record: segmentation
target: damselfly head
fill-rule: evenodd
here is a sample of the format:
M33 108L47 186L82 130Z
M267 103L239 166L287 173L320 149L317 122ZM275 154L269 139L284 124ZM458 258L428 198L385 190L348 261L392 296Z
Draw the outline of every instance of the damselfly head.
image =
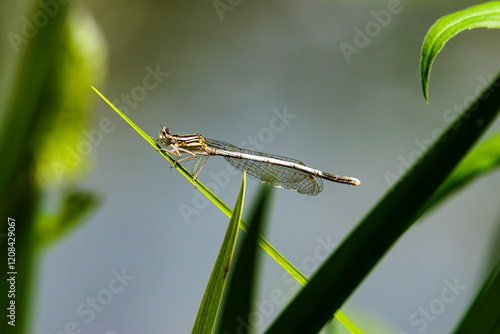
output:
M161 141L168 146L169 145L173 142L172 137L172 136L168 127L162 127L161 131L160 129L159 140Z

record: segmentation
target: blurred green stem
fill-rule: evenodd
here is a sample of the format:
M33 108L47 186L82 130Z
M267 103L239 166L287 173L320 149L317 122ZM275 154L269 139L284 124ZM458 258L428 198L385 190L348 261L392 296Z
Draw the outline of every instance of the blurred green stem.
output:
M9 318L3 318L0 327L0 333L30 333L31 317L31 310L35 299L33 290L34 276L34 245L33 238L34 226L39 200L39 192L32 181L32 164L27 163L25 168L19 174L14 182L8 203L8 208L3 202L1 210L5 221L4 227L2 232L5 236L2 240L0 261L4 264L2 272L6 277L2 279L2 303L1 307L5 310L9 307L12 300L15 301L15 328L7 323L12 320ZM15 298L7 298L11 287L7 280L11 275L7 275L7 272L12 271L7 267L9 242L15 241L15 268L13 271L17 273L15 276ZM15 223L14 240L8 238L7 223L8 218L14 219ZM6 314L11 313L8 310Z
M45 116L40 114L40 102L45 91L51 66L54 65L54 55L58 47L61 28L66 19L69 5L60 4L57 14L50 18L45 26L39 28L35 36L27 39L27 43L21 47L19 54L20 58L8 100L3 103L2 110L4 117L0 134L0 151L3 155L0 179L0 215L3 220L0 259L2 266L0 277L0 308L5 312L11 300L16 300L15 327L8 324L9 319L4 316L0 324L0 333L29 333L31 324L30 308L35 296L32 290L35 275L33 269L34 260L33 239L34 226L40 195L34 176L33 152L37 134L33 132L40 118ZM7 280L8 234L8 218L15 219L15 272L17 272L15 283L15 298L8 298L9 285ZM33 0L31 10L35 12L48 1L39 2ZM33 17L31 12L25 17Z

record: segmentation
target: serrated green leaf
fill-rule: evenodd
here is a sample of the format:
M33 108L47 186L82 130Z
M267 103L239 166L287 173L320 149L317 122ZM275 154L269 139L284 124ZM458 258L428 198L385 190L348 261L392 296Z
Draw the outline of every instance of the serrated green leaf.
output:
M428 103L428 81L432 64L434 59L443 47L447 41L459 33L464 30L469 30L475 28L500 28L500 1L491 1L479 5L473 6L457 12L447 15L437 20L427 33L423 43L421 53L420 72L423 94Z
M257 242L260 231L268 222L271 203L271 187L266 185L262 185L250 217L250 227L237 254L233 268L233 273L226 294L222 315L217 332L221 334L226 333L236 333L238 327L243 326L241 322L249 323L249 316L251 309L251 303L254 299L257 279L258 265ZM250 327L247 332L252 332Z
M224 288L226 282L237 237L242 213L244 198L246 174L244 172L241 188L224 239L211 275L204 294L192 331L195 334L201 334L212 333L215 323Z
M446 178L497 116L500 108L500 76L498 76L468 110L463 113L459 119L447 129L443 135L410 169L361 222L358 226L342 243L314 275L308 284L299 293L285 309L266 332L270 334L281 333L317 333L330 318L332 313L339 308L401 235L415 222L421 209Z

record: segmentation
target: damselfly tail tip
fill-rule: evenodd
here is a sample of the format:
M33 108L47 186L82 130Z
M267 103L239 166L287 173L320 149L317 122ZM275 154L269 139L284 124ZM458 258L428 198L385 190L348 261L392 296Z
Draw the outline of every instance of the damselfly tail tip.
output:
M349 183L355 186L357 186L361 185L361 183L358 179L354 178L351 178L351 179Z
M344 176L340 176L322 172L318 175L321 177L328 180L339 183L347 184L355 186L361 185L361 182L356 178Z

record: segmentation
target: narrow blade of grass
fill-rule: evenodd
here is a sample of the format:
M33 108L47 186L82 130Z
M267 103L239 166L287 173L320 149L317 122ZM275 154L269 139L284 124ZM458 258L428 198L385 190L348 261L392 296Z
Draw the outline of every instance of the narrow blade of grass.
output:
M444 16L435 22L426 35L422 46L420 67L422 88L426 100L428 103L428 81L433 60L444 46L447 41L459 33L464 30L469 30L475 28L500 28L500 1L491 1L482 4L476 5L454 13Z
M255 292L257 279L258 265L257 241L260 232L269 219L269 214L271 203L271 186L261 186L261 191L258 196L250 217L250 226L235 260L233 272L227 291L221 318L217 333L221 334L226 333L235 333L240 326L246 326L246 332L252 332L249 317L252 301L255 297Z
M226 282L237 237L242 213L244 198L246 174L244 172L242 183L232 216L229 223L221 248L208 283L191 333L198 334L212 333L215 323L224 288Z

